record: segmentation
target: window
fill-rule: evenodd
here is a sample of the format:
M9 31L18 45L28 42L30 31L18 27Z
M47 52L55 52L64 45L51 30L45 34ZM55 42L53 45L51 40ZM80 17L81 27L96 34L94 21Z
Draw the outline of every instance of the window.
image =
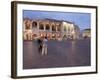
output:
M64 26L64 31L66 31L66 26Z
M46 25L46 30L49 30L50 28L49 24Z
M39 29L44 30L44 26L41 22L39 25Z
M36 28L37 26L37 22L33 22L32 25L33 28Z
M68 26L68 32L70 32L70 26Z

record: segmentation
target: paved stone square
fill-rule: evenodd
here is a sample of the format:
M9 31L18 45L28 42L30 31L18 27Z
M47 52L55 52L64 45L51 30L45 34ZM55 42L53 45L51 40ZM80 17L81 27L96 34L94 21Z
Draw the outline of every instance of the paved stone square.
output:
M91 60L90 61L91 57L91 55L90 51L91 53L90 49L91 51L90 47L91 49L90 42L91 44L90 39L84 39L82 40L62 40L64 41L50 40L48 42L48 54L46 55L41 55L41 53L39 53L38 49L38 45L37 41L24 41L23 44L23 69L29 69L44 68L48 68L63 67L68 67L83 66L88 66L92 64L90 64Z

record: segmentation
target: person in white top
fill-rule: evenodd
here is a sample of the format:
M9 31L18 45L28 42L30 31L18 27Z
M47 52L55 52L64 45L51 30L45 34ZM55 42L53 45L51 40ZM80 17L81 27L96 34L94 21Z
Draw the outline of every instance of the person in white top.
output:
M47 37L44 37L43 42L42 51L42 55L47 55L47 41L48 43Z

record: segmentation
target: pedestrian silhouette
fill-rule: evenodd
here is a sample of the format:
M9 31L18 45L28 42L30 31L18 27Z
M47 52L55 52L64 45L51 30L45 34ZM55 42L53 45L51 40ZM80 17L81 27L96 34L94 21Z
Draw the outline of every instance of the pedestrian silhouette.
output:
M40 54L42 51L42 39L40 38L38 38L38 50Z
M42 51L42 55L46 55L47 53L47 41L48 43L47 37L44 37L43 42Z

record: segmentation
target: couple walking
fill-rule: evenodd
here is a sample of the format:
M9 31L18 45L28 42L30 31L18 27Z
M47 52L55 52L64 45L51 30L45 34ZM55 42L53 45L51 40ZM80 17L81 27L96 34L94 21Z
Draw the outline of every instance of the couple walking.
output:
M38 40L39 48L38 48L40 53L43 55L46 55L47 53L47 40L48 42L47 37L43 37L45 38L39 38Z

